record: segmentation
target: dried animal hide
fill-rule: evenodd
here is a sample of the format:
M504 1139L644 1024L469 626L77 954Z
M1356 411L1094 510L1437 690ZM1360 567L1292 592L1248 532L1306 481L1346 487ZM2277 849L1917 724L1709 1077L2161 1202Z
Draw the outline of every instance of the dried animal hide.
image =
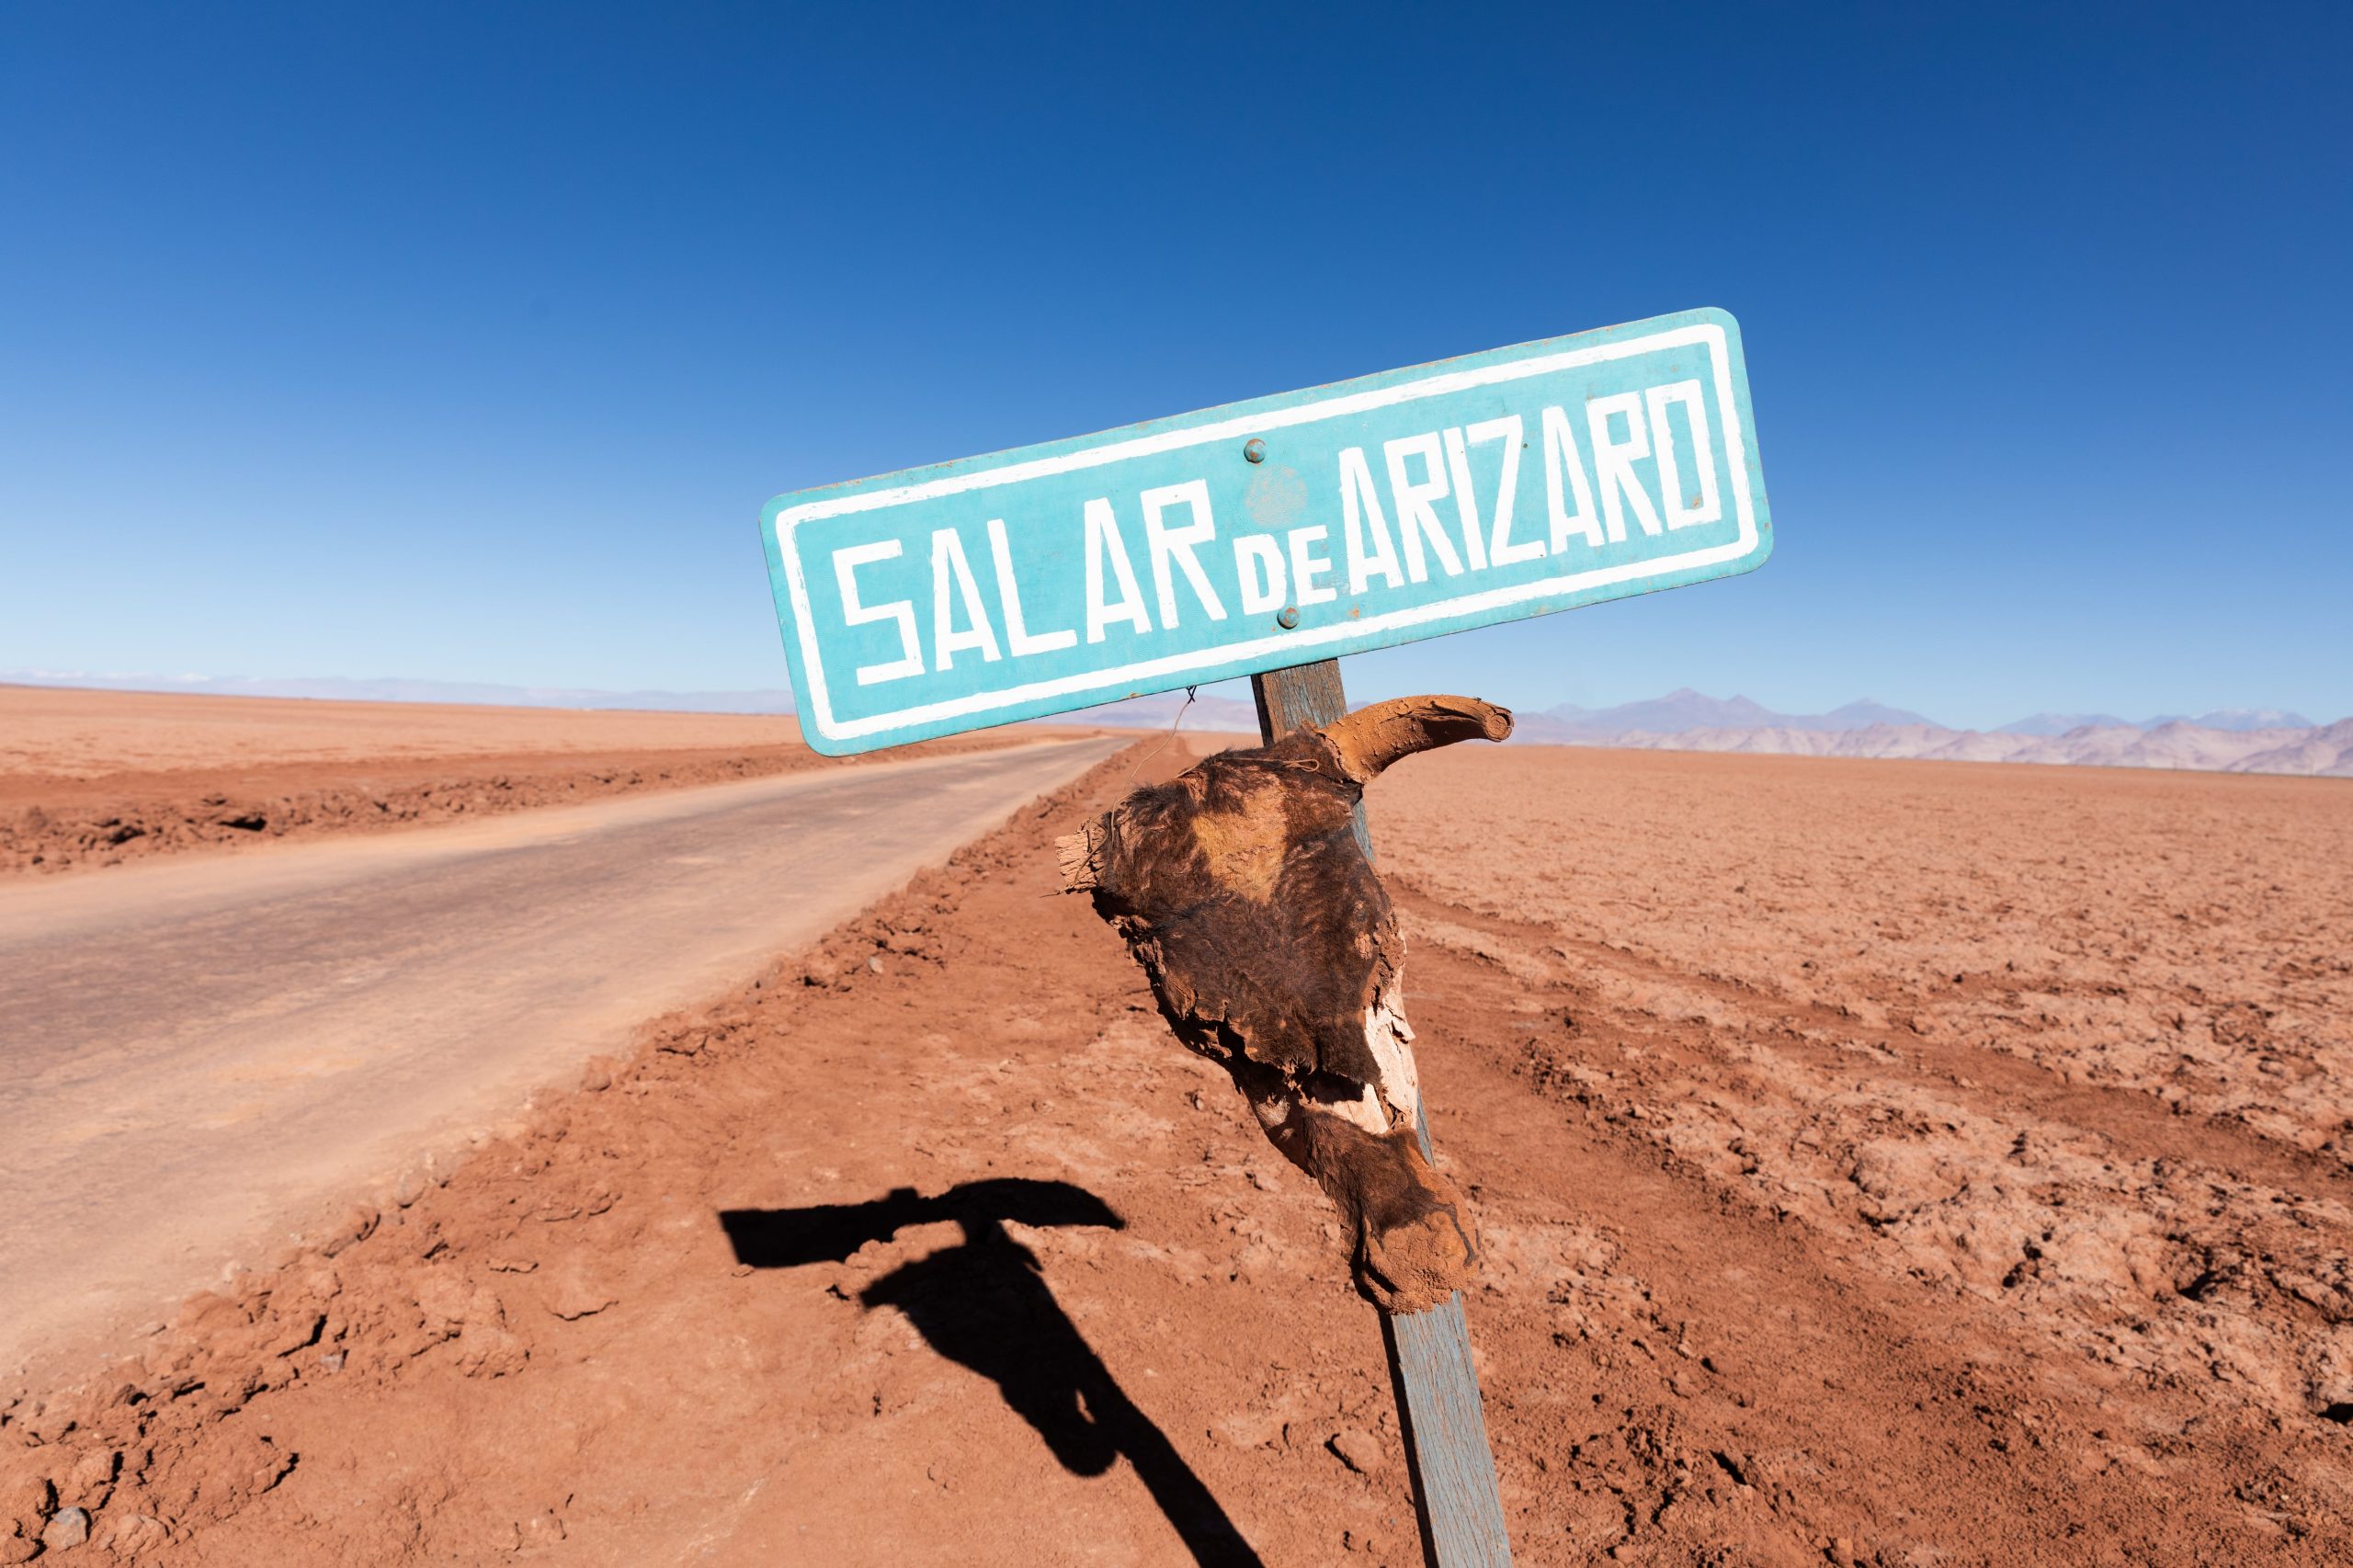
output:
M1217 754L1168 783L1138 790L1103 816L1058 842L1066 888L1088 892L1146 971L1165 1017L1183 1043L1227 1066L1273 1143L1320 1184L1346 1216L1355 1279L1370 1299L1392 1312L1427 1310L1466 1283L1474 1254L1456 1188L1425 1159L1415 1135L1420 1098L1401 991L1404 944L1389 901L1352 829L1364 785L1398 758L1462 739L1503 740L1513 726L1508 710L1471 698L1431 696L1385 701L1257 748Z

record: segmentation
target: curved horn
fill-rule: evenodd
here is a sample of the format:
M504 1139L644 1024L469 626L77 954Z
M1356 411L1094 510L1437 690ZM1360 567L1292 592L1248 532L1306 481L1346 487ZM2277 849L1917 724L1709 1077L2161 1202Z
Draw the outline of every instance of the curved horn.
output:
M1401 757L1460 741L1479 738L1500 742L1512 733L1513 721L1510 710L1477 699L1456 696L1418 696L1392 699L1362 708L1320 728L1320 733L1335 747L1345 771L1358 783L1367 783Z

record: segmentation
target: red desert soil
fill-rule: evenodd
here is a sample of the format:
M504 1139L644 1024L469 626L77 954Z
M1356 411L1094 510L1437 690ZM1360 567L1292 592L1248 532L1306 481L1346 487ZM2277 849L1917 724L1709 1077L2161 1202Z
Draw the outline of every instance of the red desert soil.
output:
M1415 947L1406 977L1440 1155L1469 1190L1486 1252L1470 1312L1518 1562L1739 1564L2353 1562L2353 1180L2347 1163L2353 795L2329 781L1468 746L1401 765L1373 790L1373 824ZM430 1179L209 1295L77 1385L0 1396L0 1562L89 1529L70 1562L1414 1563L1418 1557L1377 1332L1330 1244L1322 1198L1269 1148L1221 1074L1173 1044L1112 932L1056 885L1051 838L1118 796L1139 745L736 995L650 1028L644 1050Z
M89 869L165 852L223 848L292 836L415 825L639 790L727 781L806 768L858 765L813 754L791 716L615 711L154 694L0 685L0 873ZM929 743L889 755L938 754L1021 744L1065 733L1024 725Z

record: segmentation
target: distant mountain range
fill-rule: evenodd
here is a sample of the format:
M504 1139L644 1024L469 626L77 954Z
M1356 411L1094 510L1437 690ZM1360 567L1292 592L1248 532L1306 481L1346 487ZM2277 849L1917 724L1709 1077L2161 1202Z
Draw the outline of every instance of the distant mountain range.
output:
M1919 714L1864 699L1819 715L1779 715L1742 696L1721 700L1683 687L1665 697L1602 710L1586 709L1566 704L1545 710L1537 717L1578 732L1608 736L1635 733L1669 734L1704 729L1737 729L1770 727L1824 733L1843 733L1874 725L1933 725L1933 722Z
M1775 712L1744 697L1719 699L1684 687L1662 698L1597 710L1565 704L1542 710L1538 716L1581 733L1612 737L1636 733L1665 735L1708 730L1769 728L1834 733L1863 730L1878 725L1949 730L1918 712L1896 709L1865 698L1824 714L1790 715ZM2177 723L2232 733L2314 728L2313 721L2293 712L2276 710L2220 710L2195 716L2166 714L2136 722L2105 714L2037 713L1995 729L1990 733L2035 737L2059 737L2079 729L2132 729L2148 732Z
M2035 714L1991 731L1958 730L1868 699L1820 714L1781 714L1742 696L1720 699L1685 687L1664 697L1600 710L1567 705L1518 714L1515 740L1528 743L1813 756L2085 765L2353 777L2353 718L2320 726L2296 713L2275 710L2221 710L2188 718L2170 715L2133 722L2104 714ZM0 682L237 696L759 714L793 712L791 693L778 689L692 692L597 690L399 679L108 676L54 672L5 671ZM1134 698L1057 716L1047 722L1158 730L1176 724L1187 700L1181 691ZM1187 733L1256 733L1257 719L1250 702L1202 695L1181 716Z
M2219 710L2193 717L2169 714L2135 722L2103 714L2069 714L2038 713L2002 726L1993 733L2043 737L2060 736L2080 728L2132 728L2150 732L2171 723L2185 722L2200 728L2239 733L2270 729L2306 729L2314 727L2313 721L2291 711L2274 710Z
M1745 698L1717 699L1686 688L1656 699L1597 710L1569 705L1520 716L1515 739L1539 743L1791 755L2129 767L2353 777L2353 718L2321 727L2294 713L2266 710L2222 710L2191 719L2165 716L2135 722L2103 715L2038 714L1991 732L1959 730L1865 699L1820 715L1779 715Z
M1518 714L1514 740L1522 743L1790 755L2059 764L2325 775L2353 778L2353 718L2325 728L2278 710L2221 710L2188 720L2169 716L2136 722L2102 716L2037 715L1992 732L1957 730L1867 699L1822 714L1783 715L1742 696L1720 699L1685 687L1662 698L1597 710L1567 705ZM1168 729L1185 702L1181 691L1137 698L1065 715L1063 721L1142 729ZM1201 696L1181 718L1184 732L1255 733L1256 711L1247 702Z

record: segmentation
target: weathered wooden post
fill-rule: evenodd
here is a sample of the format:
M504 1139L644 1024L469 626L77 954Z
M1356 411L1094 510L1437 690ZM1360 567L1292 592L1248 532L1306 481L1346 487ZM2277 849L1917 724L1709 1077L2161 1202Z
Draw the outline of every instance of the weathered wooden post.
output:
M1399 1315L1379 1312L1426 1560L1432 1568L1506 1568L1511 1558L1461 1298L1460 1293L1428 1312ZM1337 661L1326 660L1253 676L1252 685L1263 743L1302 727L1330 722L1348 710ZM1374 853L1365 812L1359 805L1354 829L1369 860ZM1434 1157L1426 1112L1416 1128L1424 1157Z

